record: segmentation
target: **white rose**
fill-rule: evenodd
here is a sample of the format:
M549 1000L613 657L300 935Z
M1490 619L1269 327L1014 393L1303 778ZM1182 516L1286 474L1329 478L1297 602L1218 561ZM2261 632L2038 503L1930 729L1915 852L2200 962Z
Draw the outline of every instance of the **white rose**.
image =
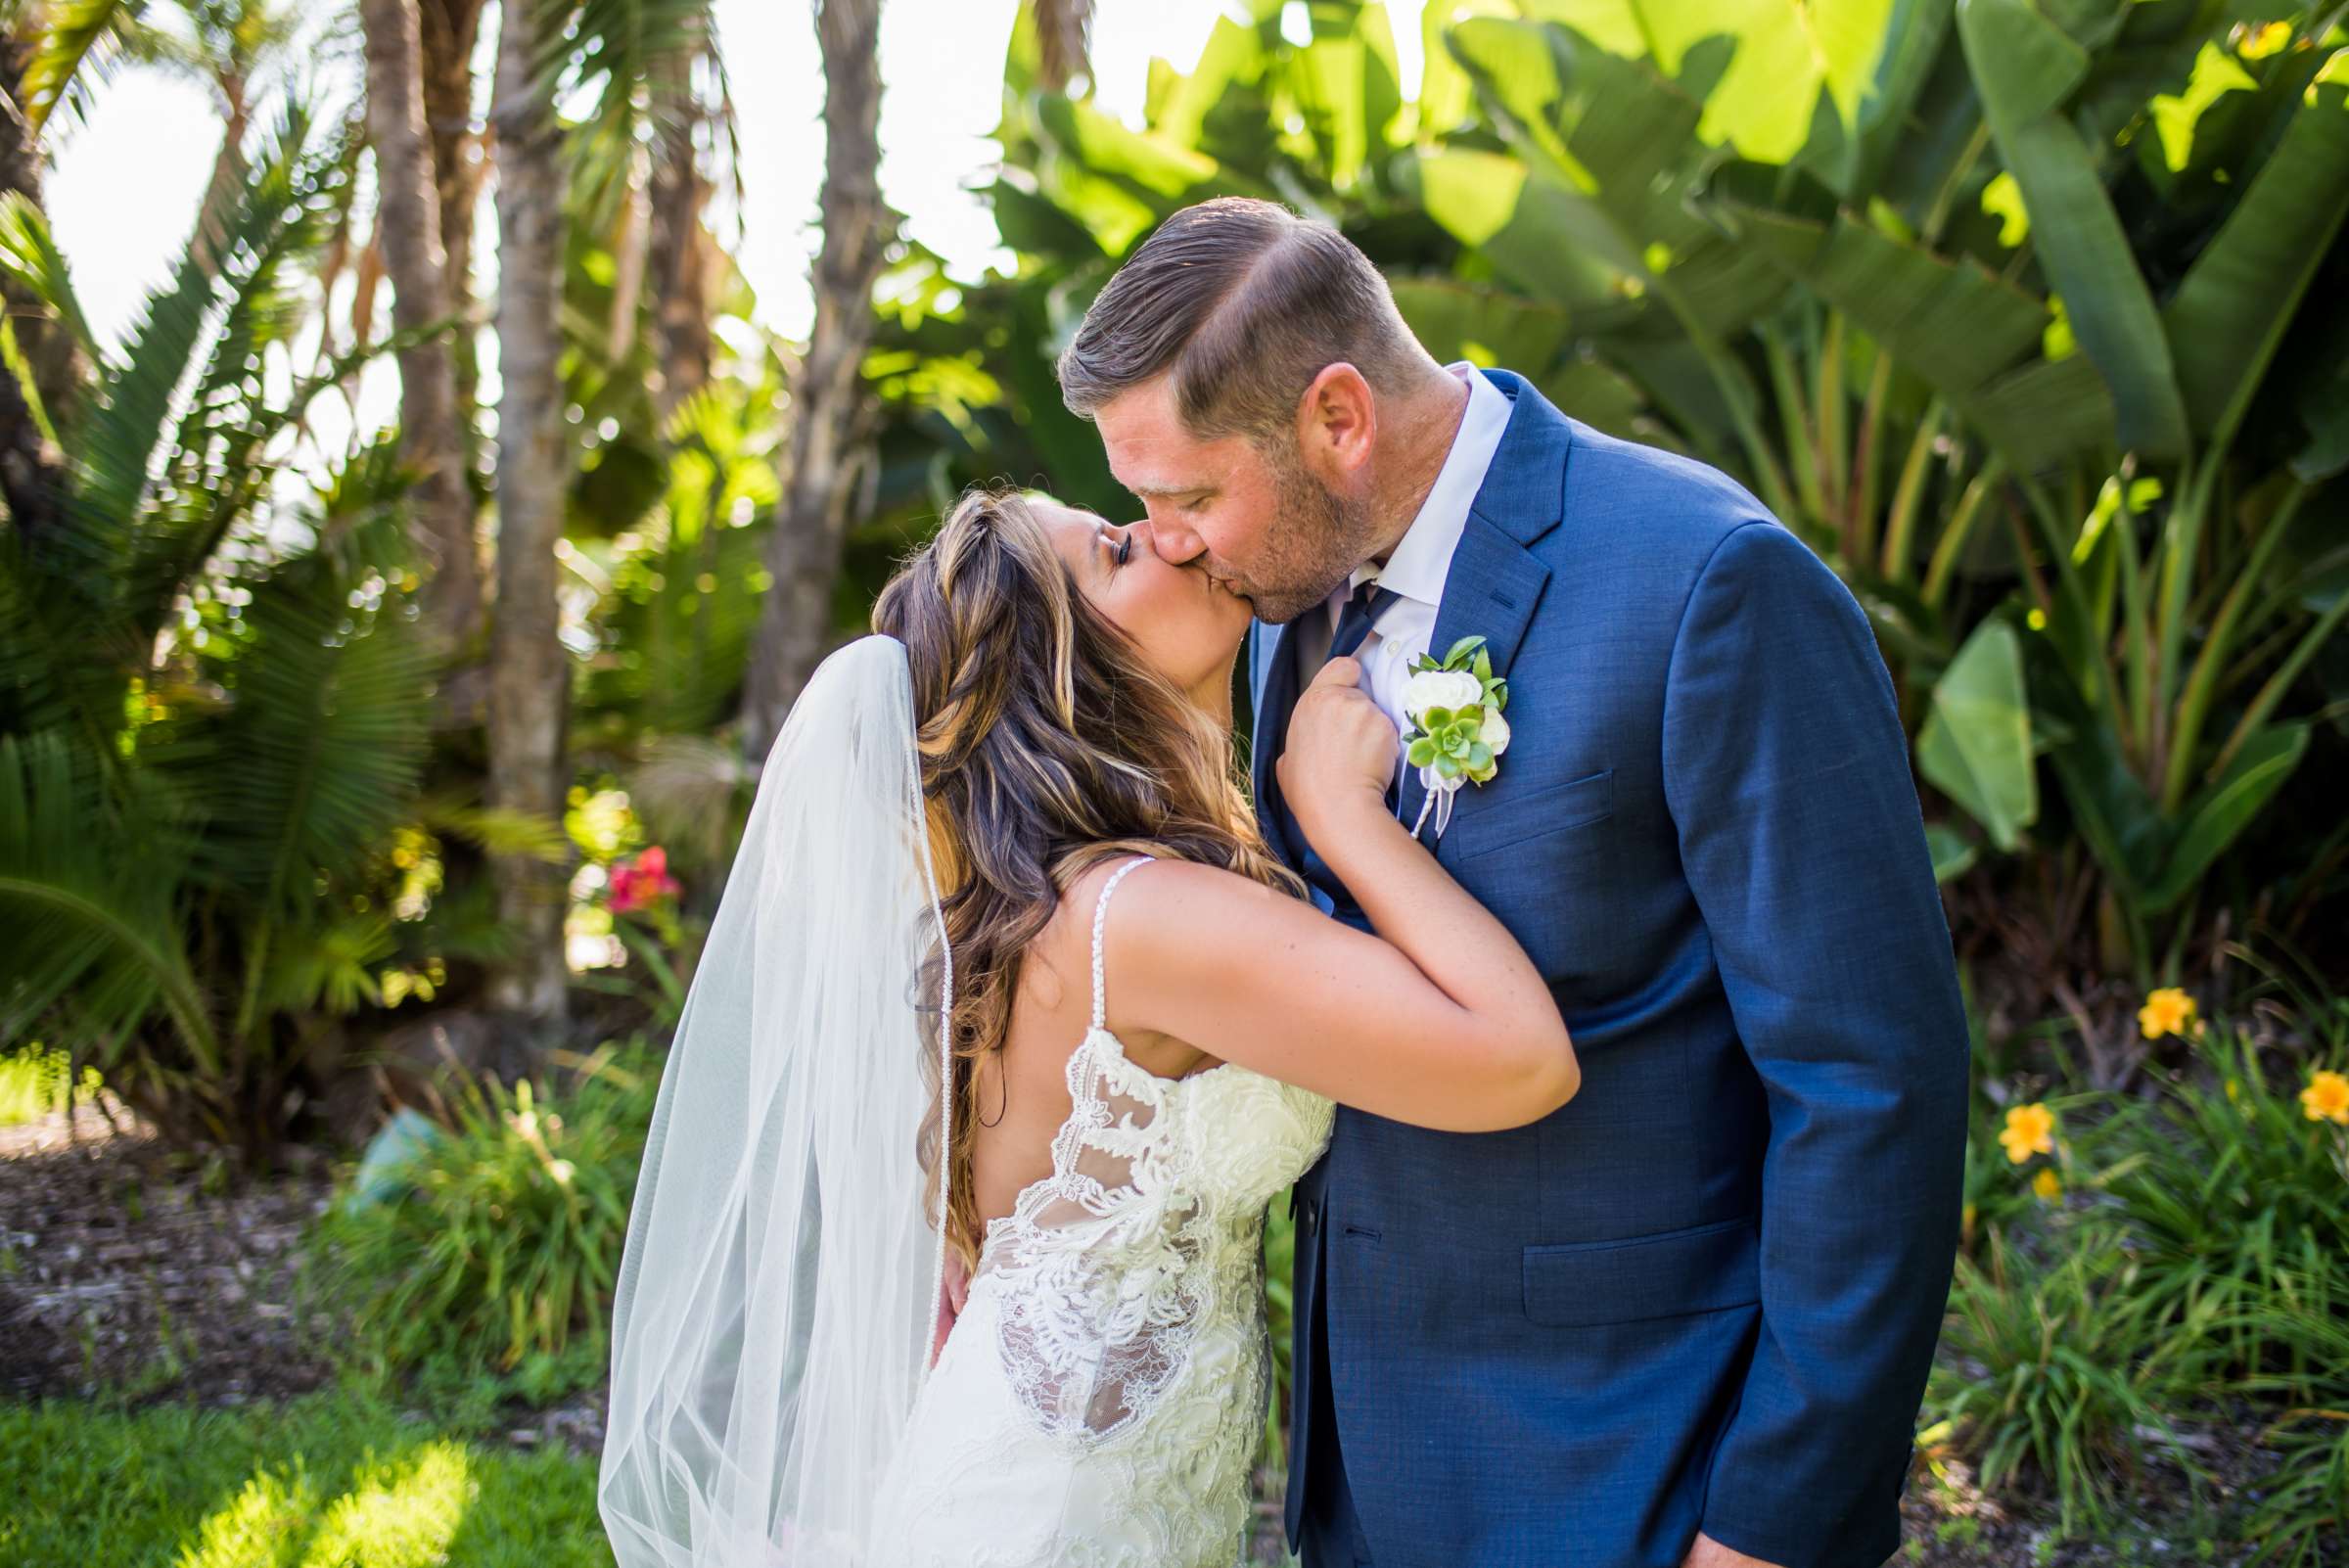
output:
M1421 721L1428 711L1437 708L1455 710L1482 701L1483 685L1472 672L1465 670L1428 670L1412 675L1406 683L1403 696L1405 711L1415 722Z
M1510 738L1510 729L1508 723L1497 708L1486 708L1478 738L1497 758L1506 751Z

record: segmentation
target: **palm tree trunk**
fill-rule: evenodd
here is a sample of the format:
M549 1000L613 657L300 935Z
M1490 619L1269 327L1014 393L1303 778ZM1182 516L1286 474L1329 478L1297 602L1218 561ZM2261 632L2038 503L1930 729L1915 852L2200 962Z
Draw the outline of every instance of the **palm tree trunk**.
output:
M379 190L379 231L387 271L394 286L394 325L405 331L446 322L451 308L434 168L424 118L417 0L358 0L366 53L368 131L376 156ZM477 633L483 609L473 503L465 470L451 347L445 333L400 351L402 454L419 475L411 493L416 532L431 569L423 599L428 631L454 655Z
M32 391L53 421L66 419L69 406L86 383L89 369L78 344L63 323L51 319L38 301L22 295L12 287L0 290L0 304L11 320L20 347L31 371ZM21 18L0 31L0 190L15 191L43 211L44 158L37 136L23 116L23 72L32 54L37 27L32 20ZM7 444L13 449L28 441L38 446L37 430L12 433Z
M664 425L675 406L708 383L711 355L709 282L711 243L702 218L712 189L701 168L696 131L715 123L695 94L691 79L695 60L708 45L707 19L696 17L690 24L695 47L673 52L657 62L656 94L674 106L659 122L647 195L649 230L645 270L653 300L652 346L660 380L655 392L656 414Z
M548 8L531 0L504 0L490 119L496 140L499 280L496 320L502 392L498 414L496 600L492 632L488 726L491 805L559 820L567 781L562 773L570 668L558 637L557 560L570 475L560 366L564 179L557 121L532 65L542 56L538 38ZM501 920L516 939L514 955L492 973L491 1000L543 1023L559 1021L565 1012L565 868L524 855L498 855L492 862Z
M752 757L762 757L806 680L835 640L830 602L839 571L853 460L852 442L862 396L861 364L873 325L871 296L893 225L878 190L878 0L815 0L815 20L826 78L827 161L820 206L823 239L813 273L815 311L808 346L794 375L788 482L764 557L772 584L763 602L747 679L742 718L743 742Z
M1040 86L1051 92L1063 92L1079 75L1090 79L1089 37L1094 8L1093 0L1033 0L1040 49Z
M445 263L444 275L452 308L469 312L473 304L471 271L476 208L485 161L472 124L474 80L472 66L484 0L419 0L422 86L426 125L431 144ZM473 333L466 331L452 345L459 419L469 455L472 449L473 412L478 402L478 359Z

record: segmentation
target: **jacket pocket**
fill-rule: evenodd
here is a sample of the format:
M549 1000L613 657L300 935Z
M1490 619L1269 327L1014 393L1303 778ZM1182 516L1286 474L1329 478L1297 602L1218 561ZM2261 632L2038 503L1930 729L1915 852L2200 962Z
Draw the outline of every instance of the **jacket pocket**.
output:
M1474 822L1472 841L1463 846L1462 860L1519 846L1547 835L1603 821L1614 814L1613 772L1611 768L1496 802L1458 824L1465 830ZM1505 778L1506 757L1500 765Z
M1528 1246L1523 1253L1525 1314L1533 1321L1550 1326L1575 1327L1673 1316L1759 1303L1758 1217L1749 1216L1669 1231L1603 1241Z

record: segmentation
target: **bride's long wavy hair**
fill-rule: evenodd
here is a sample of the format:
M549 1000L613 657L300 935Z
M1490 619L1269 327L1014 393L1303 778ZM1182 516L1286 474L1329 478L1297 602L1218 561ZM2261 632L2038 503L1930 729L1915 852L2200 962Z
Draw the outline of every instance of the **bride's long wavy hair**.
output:
M1071 883L1104 859L1135 853L1211 864L1302 896L1302 883L1267 851L1241 785L1227 731L1143 659L1133 643L1082 597L1034 511L1012 490L972 489L950 510L930 541L902 564L876 601L870 624L907 648L921 765L953 967L951 1157L944 1179L943 1221L949 1245L975 1269L982 1236L972 1179L979 1063L1004 1045L1023 958ZM935 1098L920 1153L938 1203Z

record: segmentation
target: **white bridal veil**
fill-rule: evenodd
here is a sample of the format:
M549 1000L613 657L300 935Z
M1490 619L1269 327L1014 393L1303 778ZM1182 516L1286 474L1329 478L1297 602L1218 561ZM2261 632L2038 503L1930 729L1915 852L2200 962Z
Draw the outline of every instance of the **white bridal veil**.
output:
M915 1151L938 1077L950 972L925 976L925 959L944 945L920 789L906 651L895 638L872 634L840 649L818 669L774 743L663 1074L624 1243L614 1307L610 1411L599 1478L599 1509L621 1568L860 1568L877 1488L924 1376L944 1254Z

